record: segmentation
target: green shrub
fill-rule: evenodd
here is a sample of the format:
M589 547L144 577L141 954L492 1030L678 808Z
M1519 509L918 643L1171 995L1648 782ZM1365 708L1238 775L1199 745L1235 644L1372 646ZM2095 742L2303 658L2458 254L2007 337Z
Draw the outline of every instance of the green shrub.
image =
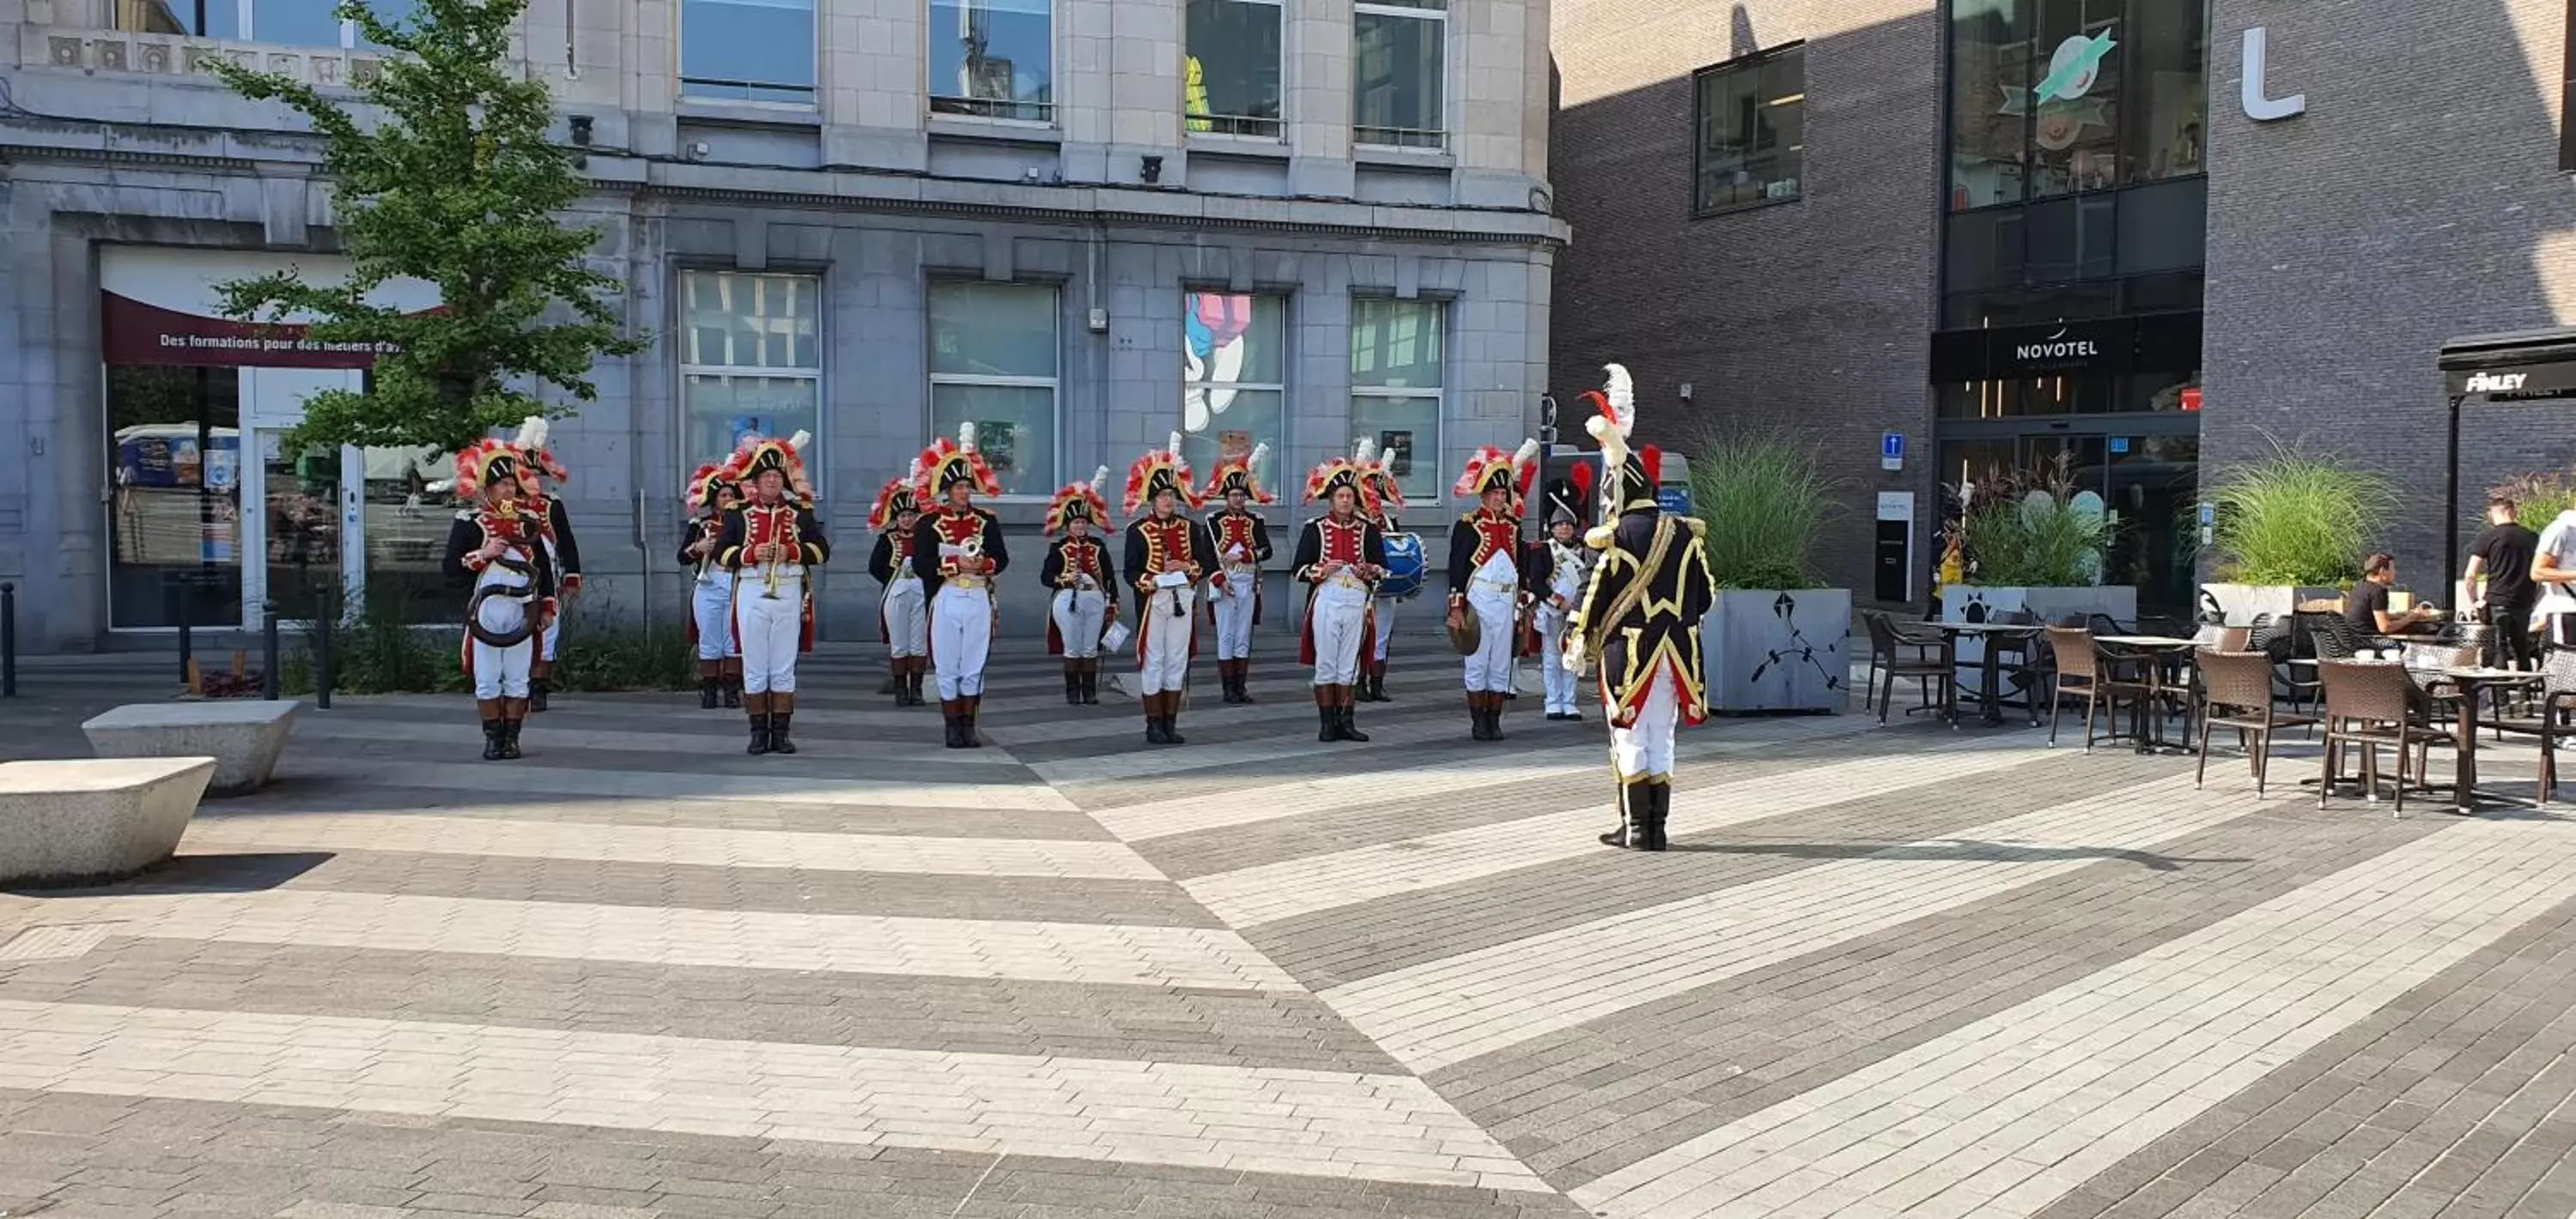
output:
M2214 507L2213 544L2219 557L2214 572L2223 581L2243 584L2340 587L2358 581L2362 561L2381 521L2398 503L2393 487L2384 477L2276 441L2269 456L2231 469L2212 487L2209 498Z
M1971 583L1992 587L2088 587L2098 584L2103 563L2117 530L2102 512L2077 506L2070 461L2062 454L2048 469L1993 474L1977 484L1963 514L1965 548L1972 568Z
M1833 512L1830 483L1819 473L1814 447L1782 434L1741 433L1707 438L1692 455L1689 472L1696 516L1705 524L1706 556L1718 587L1741 589L1796 589L1816 586L1810 558L1819 534Z
M616 621L613 603L576 601L565 625L554 679L555 689L578 691L678 690L695 687L694 654L685 627ZM333 690L348 694L462 692L471 688L461 663L462 626L414 625L397 609L370 605L355 621L333 632ZM311 622L303 622L302 646L283 659L281 681L287 693L310 694L315 689L318 636Z

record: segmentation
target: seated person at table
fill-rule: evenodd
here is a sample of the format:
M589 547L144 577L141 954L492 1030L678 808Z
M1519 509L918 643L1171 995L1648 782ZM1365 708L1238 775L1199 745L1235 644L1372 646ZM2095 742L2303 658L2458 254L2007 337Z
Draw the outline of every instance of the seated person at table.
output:
M2395 561L2391 553L2373 553L2365 560L2363 580L2346 596L2345 616L2352 625L2365 634L2396 635L2423 631L2439 618L2438 612L2428 606L2418 605L2401 612L2392 612L2389 607L2391 589L2396 580Z

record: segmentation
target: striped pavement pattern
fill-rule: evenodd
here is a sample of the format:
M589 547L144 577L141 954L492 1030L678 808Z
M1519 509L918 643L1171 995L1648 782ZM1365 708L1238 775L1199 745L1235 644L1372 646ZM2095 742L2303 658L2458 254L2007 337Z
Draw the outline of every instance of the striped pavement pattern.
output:
M854 654L809 660L795 758L744 757L740 719L679 697L561 695L510 766L474 761L480 737L458 699L372 697L307 714L275 788L204 807L172 866L117 886L0 895L0 1213L341 1217L747 1215L1609 1216L2568 1214L2575 1212L2576 828L2549 814L2410 815L2288 787L2258 801L2231 759L2196 789L2186 759L2044 748L2037 734L1843 718L1721 720L1684 735L1669 854L1611 853L1591 840L1611 819L1600 722L1549 724L1522 698L1499 747L1467 741L1453 665L1426 639L1392 670L1395 703L1360 708L1368 744L1321 744L1296 670L1257 664L1254 707L1220 706L1204 668L1179 748L1146 747L1131 700L1068 709L1049 660L1010 650L996 660L983 751L939 750L935 710L892 708ZM2528 788L2530 752L2506 746L2486 762L2501 784ZM2275 778L2314 765L2292 742Z

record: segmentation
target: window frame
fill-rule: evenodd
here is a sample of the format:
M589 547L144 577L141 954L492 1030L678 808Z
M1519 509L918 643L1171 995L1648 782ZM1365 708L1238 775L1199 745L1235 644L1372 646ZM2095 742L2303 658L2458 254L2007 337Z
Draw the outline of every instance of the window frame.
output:
M1694 70L1691 75L1690 138L1693 165L1688 187L1691 218L1695 219L1726 215L1800 202L1806 198L1805 145L1805 107L1808 96L1804 58L1808 45L1803 39L1767 48ZM1797 146L1797 188L1792 194L1713 206L1704 203L1701 196L1703 177L1708 169L1704 101L1708 81L1720 75L1749 71L1755 72L1756 97L1759 104L1760 72L1773 61L1795 55L1798 60L1798 89L1791 99L1797 105L1800 118L1800 142Z
M736 267L712 265L680 265L674 280L672 332L677 335L688 329L688 278L694 274L806 279L814 288L815 367L704 364L687 361L688 343L684 340L670 343L677 377L673 392L675 435L682 442L677 473L682 486L702 461L722 461L729 453L701 455L685 452L690 416L690 380L691 376L807 380L814 382L815 420L809 447L804 451L806 474L819 502L828 502L828 463L822 459L829 436L828 384L826 377L830 346L828 280L824 270L793 267L746 271Z
M1270 440L1276 454L1286 454L1291 436L1291 414L1286 375L1293 363L1293 354L1288 348L1293 327L1290 311L1295 307L1292 293L1255 291L1238 293L1226 288L1185 286L1180 289L1183 298L1182 341L1186 346L1188 308L1192 297L1204 295L1241 296L1256 302L1265 299L1278 300L1280 313L1279 340L1282 347L1279 366L1283 379L1275 382L1189 380L1186 374L1186 351L1182 363L1184 372L1175 425L1187 438L1187 397L1193 389L1211 390L1221 387L1233 390L1275 394L1278 405L1278 435ZM1263 439L1255 437L1256 447ZM1276 480L1275 469L1270 479Z
M1215 114L1195 116L1188 112L1187 83L1187 65L1194 57L1189 38L1189 2L1182 0L1182 46L1183 60L1181 112L1184 136L1188 139L1232 139L1285 141L1288 104L1290 47L1286 22L1286 0L1226 0L1222 2L1258 5L1278 10L1279 115L1269 119L1247 116ZM1191 123L1205 120L1212 125L1206 131L1193 128ZM1266 124L1267 130L1253 129Z
M197 32L183 32L175 36L322 50L334 49L354 53L391 54L391 49L364 45L355 21L338 20L339 40L336 44L289 43L264 40L259 35L254 13L262 0L171 0L170 8L186 7L192 14L210 14L230 8L234 14L233 29L248 32L235 39ZM127 5L113 4L110 15L110 27L126 32L153 33L146 25L129 25ZM201 31L206 25L204 15L199 15L196 24Z
M942 434L938 421L938 388L943 385L1001 388L1043 388L1049 391L1052 449L1048 457L1054 469L1039 491L978 497L987 502L1011 504L1046 504L1066 482L1064 398L1063 385L1065 364L1064 285L1053 281L1008 281L1002 283L960 276L939 276L927 280L922 297L925 383L923 427L934 440ZM942 373L935 371L936 332L929 322L932 316L931 295L948 285L1012 287L1047 291L1052 305L1048 313L1052 323L1051 348L1056 372L1050 377L990 374Z
M1431 466L1430 494L1418 497L1407 492L1407 511L1426 506L1445 507L1451 499L1451 480L1446 476L1445 451L1448 400L1446 390L1451 351L1447 327L1453 315L1451 299L1424 296L1409 300L1389 295L1358 294L1352 297L1355 324L1359 301L1374 300L1432 309L1435 333L1439 336L1438 384L1430 387L1363 386L1356 383L1356 370L1345 371L1350 380L1346 387L1352 402L1346 418L1357 435L1357 403L1362 398L1390 400L1431 398L1433 402L1433 432L1428 460ZM1418 441L1411 452L1415 461L1426 460ZM1360 344L1348 343L1355 359Z
M939 93L931 77L931 44L937 22L931 16L939 0L926 0L919 11L925 16L921 60L924 76L923 104L934 120L956 120L1049 130L1057 127L1064 103L1055 97L1063 75L1064 60L1056 0L1046 0L1049 102L1029 103L1006 99L984 99ZM1029 110L1043 110L1043 115L1031 117ZM958 0L970 4L976 0Z
M1448 85L1452 62L1448 0L1437 0L1421 5L1365 0L1353 4L1351 72L1353 90L1351 96L1350 130L1353 148L1416 153L1447 153L1454 124L1454 92ZM1437 23L1441 53L1439 124L1437 131L1405 133L1437 137L1428 143L1390 143L1364 139L1363 131L1398 131L1392 128L1369 128L1359 124L1360 78L1358 67L1358 19L1361 15L1415 19ZM1283 119L1285 108L1287 43L1283 26Z
M686 10L695 0L673 0L671 33L673 97L692 103L809 113L819 111L822 82L823 49L822 10L826 0L804 0L810 22L811 84L799 85L693 77L686 72ZM724 96L690 91L692 84L759 90L804 89L808 97L800 101Z

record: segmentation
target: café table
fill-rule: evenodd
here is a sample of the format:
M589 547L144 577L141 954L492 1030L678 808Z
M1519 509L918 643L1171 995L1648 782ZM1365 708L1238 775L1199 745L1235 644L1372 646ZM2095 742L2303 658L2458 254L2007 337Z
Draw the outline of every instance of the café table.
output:
M2096 636L2096 643L2128 651L2147 661L2146 668L2147 697L2138 701L2135 714L2137 752L2146 753L2177 748L2165 743L2152 727L2160 717L2150 715L2150 707L2165 693L2163 661L2171 656L2188 652L2200 645L2198 640L2186 637L2153 635Z
M2003 722L1997 642L2037 637L2045 628L2040 623L1952 622L1934 622L1926 624L1950 637L1954 648L1960 636L1976 638L1984 642L1980 664L1980 689L1979 702L1982 722L1987 725L1999 725ZM1959 725L1955 698L1950 700L1945 715L1955 730ZM2035 691L2031 703L2031 726L2038 726L2037 700Z
M2454 809L2463 814L2474 812L2476 803L2478 726L2476 722L2476 708L2484 691L2539 683L2541 675L2535 672L2479 666L2428 669L2457 690L2456 761Z

